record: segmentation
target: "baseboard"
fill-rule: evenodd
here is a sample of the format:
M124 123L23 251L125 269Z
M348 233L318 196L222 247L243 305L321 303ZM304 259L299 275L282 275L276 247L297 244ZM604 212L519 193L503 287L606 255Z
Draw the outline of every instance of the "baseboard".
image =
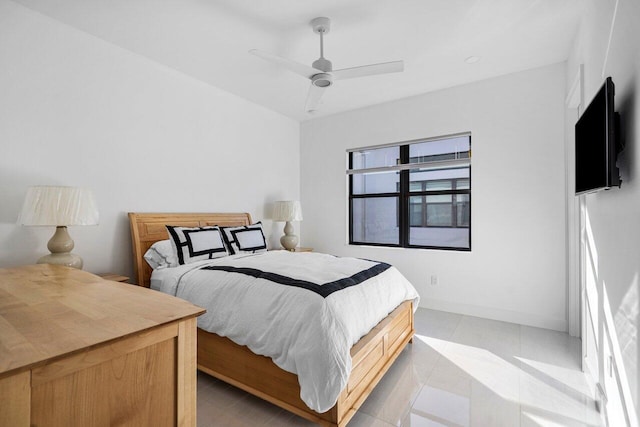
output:
M567 332L567 320L541 316L530 313L519 312L490 307L478 306L428 298L422 298L418 306L426 308L460 314L525 325L564 332Z

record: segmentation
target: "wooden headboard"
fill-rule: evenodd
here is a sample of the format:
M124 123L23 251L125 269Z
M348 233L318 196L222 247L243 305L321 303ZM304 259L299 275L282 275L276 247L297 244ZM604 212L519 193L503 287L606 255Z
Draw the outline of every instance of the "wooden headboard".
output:
M252 224L249 213L128 213L129 217L133 250L135 279L139 286L149 287L152 270L143 257L145 253L155 242L169 238L165 225L190 227L209 226L239 226Z

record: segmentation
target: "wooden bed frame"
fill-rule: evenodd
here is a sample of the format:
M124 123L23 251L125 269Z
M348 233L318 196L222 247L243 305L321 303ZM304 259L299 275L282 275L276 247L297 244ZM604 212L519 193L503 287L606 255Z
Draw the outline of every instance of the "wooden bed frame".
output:
M343 427L347 424L407 344L412 341L414 330L413 309L410 300L400 305L351 348L352 371L347 385L340 395L335 406L325 413L318 413L310 409L300 398L300 389L297 376L276 366L270 358L254 354L247 347L238 345L224 337L198 329L198 344L197 357L198 369L309 420L325 426ZM134 259L135 275L138 285L148 287L150 283L151 269L143 258L144 254L154 242L168 238L165 225L196 227L211 225L234 226L251 224L251 216L247 213L129 213Z

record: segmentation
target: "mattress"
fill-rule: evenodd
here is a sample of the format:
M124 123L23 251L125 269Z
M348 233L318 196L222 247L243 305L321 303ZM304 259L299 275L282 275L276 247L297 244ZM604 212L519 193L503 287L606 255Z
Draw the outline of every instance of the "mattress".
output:
M351 370L350 348L356 343L401 303L412 299L414 308L418 307L419 297L417 291L397 269L388 264L353 258L342 258L320 253L293 253L285 251L271 251L261 254L237 255L154 271L151 278L151 288L182 298L207 309L206 313L198 318L198 328L226 337L260 355L270 357L278 367L298 375L301 391L301 399L312 409L321 413L333 407L340 393L347 383Z

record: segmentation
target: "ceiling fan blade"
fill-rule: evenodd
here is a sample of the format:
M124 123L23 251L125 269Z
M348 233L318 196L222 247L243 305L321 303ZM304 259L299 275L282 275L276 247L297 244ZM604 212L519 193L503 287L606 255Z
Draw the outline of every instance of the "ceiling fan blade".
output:
M394 72L402 72L404 69L404 61L394 61L392 62L388 62L355 67L337 70L333 70L332 74L335 79L347 79Z
M323 72L312 67L266 52L255 49L253 49L248 52L268 61L272 62L287 69L288 70L307 78L311 78L313 75Z
M305 111L310 113L315 112L318 104L326 88L316 86L311 83L307 97L305 105Z

